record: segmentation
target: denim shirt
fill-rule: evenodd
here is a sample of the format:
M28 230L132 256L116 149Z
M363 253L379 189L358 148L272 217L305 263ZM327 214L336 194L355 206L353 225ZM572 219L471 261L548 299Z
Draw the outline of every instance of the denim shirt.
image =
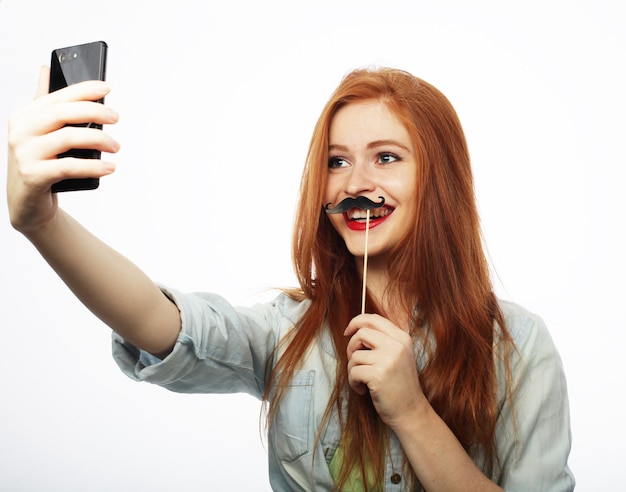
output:
M188 294L162 289L179 307L183 326L173 350L163 361L137 348L113 333L113 356L123 372L135 380L157 384L173 391L185 393L247 393L260 399L265 389L268 358L271 368L281 354L273 352L281 338L290 331L309 306L309 301L297 302L282 294L272 302L251 307L234 307L217 295L200 293ZM496 442L503 472L491 478L508 491L566 492L574 489L574 479L567 464L571 441L569 411L566 383L559 355L542 320L515 304L501 301L506 324L519 353L510 363L516 389L513 401L514 413L501 401L496 434ZM332 417L315 442L335 381L336 356L330 335L325 329L291 380L278 409L268 440L269 478L274 491L331 491L333 485L328 466L341 438L337 417ZM400 478L403 454L398 439L391 433L385 468L384 491L404 491L406 486ZM498 367L498 379L501 389L504 384L504 372ZM481 457L473 456L477 466L481 466Z

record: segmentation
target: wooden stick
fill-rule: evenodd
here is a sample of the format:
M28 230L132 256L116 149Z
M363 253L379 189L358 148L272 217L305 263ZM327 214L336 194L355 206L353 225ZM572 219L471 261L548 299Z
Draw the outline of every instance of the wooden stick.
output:
M365 241L363 267L362 292L361 314L365 314L366 292L367 268L368 260L368 246L369 234L370 212L369 208L366 212L366 220Z

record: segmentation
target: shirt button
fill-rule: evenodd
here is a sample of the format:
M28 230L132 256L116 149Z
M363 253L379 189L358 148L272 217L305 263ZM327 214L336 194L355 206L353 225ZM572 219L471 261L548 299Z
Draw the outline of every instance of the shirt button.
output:
M398 484L401 482L402 478L400 474L396 473L392 474L394 475L391 475L390 479L393 484Z

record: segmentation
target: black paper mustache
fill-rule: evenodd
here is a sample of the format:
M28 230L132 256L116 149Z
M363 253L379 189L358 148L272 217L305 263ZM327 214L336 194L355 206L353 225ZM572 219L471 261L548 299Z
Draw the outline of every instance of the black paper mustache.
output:
M324 212L331 214L337 214L346 212L353 208L358 208L364 210L371 210L381 208L385 203L385 198L379 195L380 202L375 202L364 196L359 196L355 198L348 197L341 201L338 205L333 208L330 208L331 203L326 204L324 208Z

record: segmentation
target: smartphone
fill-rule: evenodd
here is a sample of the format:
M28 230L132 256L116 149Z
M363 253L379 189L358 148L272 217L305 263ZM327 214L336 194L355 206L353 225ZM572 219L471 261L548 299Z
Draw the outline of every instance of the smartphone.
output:
M52 50L51 58L49 92L55 91L76 83L88 80L105 80L107 53L107 45L103 40L90 43ZM69 179L56 183L52 187L52 192L58 192L96 189L99 185L99 178L82 178L80 179ZM57 156L61 158L66 157L73 157L91 159L99 159L101 155L100 151L93 149L72 149ZM82 124L72 125L102 129L102 125L88 122ZM104 98L97 101L104 104Z

